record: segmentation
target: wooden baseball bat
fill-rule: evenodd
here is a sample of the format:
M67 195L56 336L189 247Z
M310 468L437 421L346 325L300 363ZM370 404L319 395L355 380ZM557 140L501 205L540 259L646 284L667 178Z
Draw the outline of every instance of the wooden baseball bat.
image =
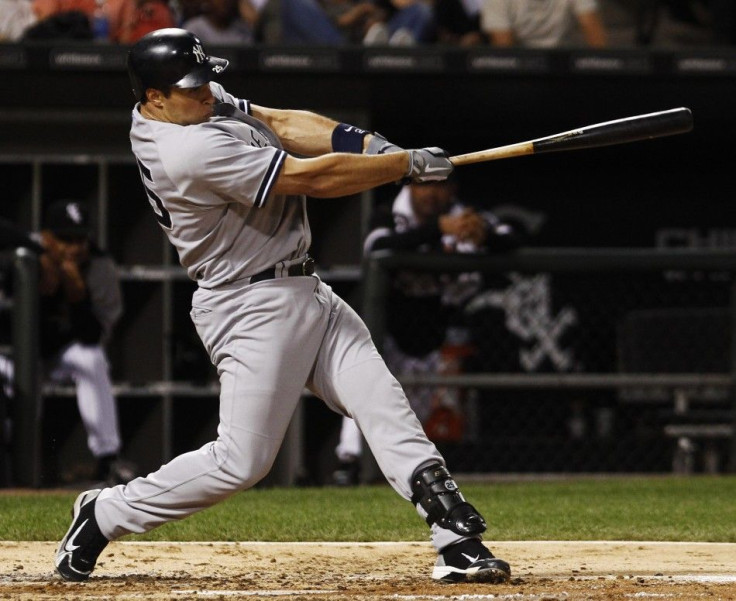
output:
M689 132L693 127L693 118L690 108L677 108L670 110L634 116L587 126L537 139L450 157L450 161L456 166L520 156L550 152L594 148L655 138Z

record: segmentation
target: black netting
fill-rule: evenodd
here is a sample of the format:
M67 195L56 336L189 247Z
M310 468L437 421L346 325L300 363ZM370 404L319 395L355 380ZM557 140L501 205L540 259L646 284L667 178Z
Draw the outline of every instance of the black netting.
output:
M440 374L503 375L506 379L497 385L455 388L434 387L433 413L425 427L456 472L621 472L670 471L682 460L683 444L693 458L689 469L722 469L729 458L730 438L710 427L732 423L732 394L727 382L731 367L731 275L718 272L634 272L630 273L520 274L486 277L483 287L461 306L451 309L448 338L441 349ZM418 338L434 329L421 311L401 317ZM558 374L571 379L533 384L534 378ZM669 429L673 424L701 429L674 435ZM646 377L641 381L615 380L625 375ZM673 382L670 376L693 376L689 380ZM573 378L598 377L582 385ZM699 377L723 375L718 382ZM649 376L663 376L654 384Z

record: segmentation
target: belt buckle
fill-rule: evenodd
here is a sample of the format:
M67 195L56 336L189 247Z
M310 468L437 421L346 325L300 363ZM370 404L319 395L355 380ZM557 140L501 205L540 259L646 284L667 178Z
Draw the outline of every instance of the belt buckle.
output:
M311 276L314 272L314 265L315 263L313 257L307 257L305 261L301 264L302 270L302 275L307 276Z

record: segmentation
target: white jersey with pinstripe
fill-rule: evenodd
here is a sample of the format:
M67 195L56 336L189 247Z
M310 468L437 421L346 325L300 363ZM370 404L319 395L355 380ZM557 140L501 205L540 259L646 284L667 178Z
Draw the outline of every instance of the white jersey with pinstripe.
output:
M212 288L246 278L276 264L305 256L311 242L304 197L276 195L271 192L287 155L276 136L266 125L250 116L247 122L228 116L215 116L205 123L183 126L143 118L137 104L132 115L131 141L149 201L161 226L176 249L189 277L203 288ZM248 101L231 96L218 84L213 82L209 84L217 102L229 104L249 116L250 106Z

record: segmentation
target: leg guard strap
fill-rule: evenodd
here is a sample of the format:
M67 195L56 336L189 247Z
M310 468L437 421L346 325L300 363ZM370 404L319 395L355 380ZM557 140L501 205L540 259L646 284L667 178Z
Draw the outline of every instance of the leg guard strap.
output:
M472 505L466 502L463 496L446 468L439 464L434 464L426 468L418 470L412 478L411 486L412 490L412 503L420 505L428 514L426 520L430 527L434 522L441 527L449 529L458 534L467 536L480 534L486 530L486 523L484 519Z

